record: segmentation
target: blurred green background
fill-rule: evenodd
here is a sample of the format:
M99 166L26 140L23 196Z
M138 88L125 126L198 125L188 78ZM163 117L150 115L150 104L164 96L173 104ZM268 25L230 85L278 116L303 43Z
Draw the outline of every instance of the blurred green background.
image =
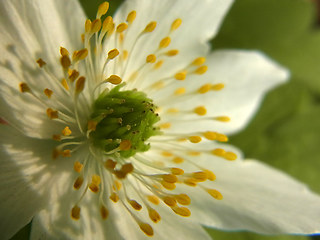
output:
M316 24L317 14L315 1L309 0L237 0L226 18L219 34L212 42L213 49L226 48L255 49L263 52L291 70L291 79L289 83L278 88L268 94L256 116L248 127L240 133L231 137L230 142L242 149L246 157L258 159L286 172L309 185L312 190L320 193L320 178L319 174L320 166L320 65L320 27ZM232 233L208 229L209 233L217 240L310 240L320 239L320 236L307 237L303 236L263 236L251 233L236 232ZM93 19L101 0L80 0L88 16ZM28 239L30 226L26 226L12 240ZM112 0L110 11L114 12L123 0Z

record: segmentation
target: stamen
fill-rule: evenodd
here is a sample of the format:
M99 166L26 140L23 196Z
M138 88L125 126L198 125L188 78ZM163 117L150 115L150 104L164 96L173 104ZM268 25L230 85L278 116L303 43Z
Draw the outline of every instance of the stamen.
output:
M177 214L184 217L188 217L192 214L191 213L189 209L185 207L180 207L176 206L171 208L173 209L172 210Z
M171 42L171 41L170 37L166 37L162 39L159 44L159 48L165 48L169 46Z
M192 65L199 66L205 63L206 59L205 57L198 57L200 58L196 58L192 63Z
M207 66L201 66L195 70L194 73L197 74L201 75L205 73L207 73L205 72L209 69L208 68Z
M85 31L86 33L90 33L91 29L91 27L92 23L90 19L87 19L85 23Z
M84 59L88 56L88 51L85 47L84 49L77 51L74 52L72 58L74 62L76 62L80 61Z
M153 195L148 195L147 198L150 202L156 205L159 205L160 203L160 202L159 198Z
M116 85L120 84L122 81L122 80L119 76L115 75L112 75L107 79L105 81L113 84Z
M102 205L100 208L100 213L103 220L106 220L108 217L109 213L108 209L104 206Z
M165 54L170 57L175 56L179 53L179 50L173 49L175 50L170 50L167 52Z
M91 33L96 33L100 30L102 25L101 20L102 19L95 19L91 24Z
M153 229L149 224L141 222L138 223L141 230L148 236L153 236L154 234Z
M76 94L78 94L83 91L85 84L85 76L84 78L83 76L79 78L76 82L76 86L75 91L76 89Z
M79 173L81 172L83 168L83 164L82 164L78 161L77 160L74 164L74 170Z
M60 52L61 56L69 56L69 53L67 49L63 47L60 47Z
M178 96L181 95L185 94L186 90L184 87L179 87L181 88L176 89L174 93L174 94Z
M145 28L143 32L144 33L148 33L153 32L157 25L157 22L153 21L154 22L150 22Z
M197 115L202 116L206 115L207 111L205 107L204 106L200 106L196 108L195 107L194 111Z
M67 136L71 135L72 133L72 132L68 126L66 126L62 131L62 135Z
M69 56L65 56L67 55L63 56L60 58L61 67L62 66L64 70L68 70L68 68L69 68L71 64L71 60L70 60Z
M175 20L174 20L171 26L171 31L173 31L179 28L182 22L183 21L179 18Z
M129 26L125 23L120 23L117 27L116 31L118 32L116 33L121 33L127 29L128 27Z
M222 200L223 199L223 195L217 190L213 189L206 189L207 192L214 198L218 200Z
M104 164L105 168L108 169L112 169L112 171L115 167L117 163L118 162L116 162L111 159L107 159L105 163Z
M190 136L189 139L190 142L193 143L197 143L201 142L202 138L201 140L201 137L197 136Z
M75 188L73 189L79 190L82 185L84 180L82 176L79 176L74 183L73 187Z
M155 223L159 222L161 219L160 215L159 214L156 210L152 208L148 208L148 211L150 219Z
M114 49L108 52L108 59L113 59L119 55L119 51L116 49Z
M109 3L107 2L103 2L103 3L99 5L97 13L97 18L101 18L101 16L105 15L107 12L109 8Z
M146 62L149 63L155 63L156 61L156 56L153 54L149 55L148 55L146 59Z
M184 194L179 194L174 196L178 203L180 203L182 205L190 205L191 201L190 197L188 195Z
M126 21L129 23L127 24L132 24L133 20L134 21L136 17L136 11L131 11L128 15Z
M230 161L233 161L237 159L237 155L235 153L231 152L226 152L224 149L218 148L211 151L212 154L223 158Z
M76 204L72 209L71 211L71 215L72 219L77 220L81 219L80 218L80 210L81 212L80 206L79 208Z
M110 196L109 198L115 203L119 201L119 197L114 191Z
M229 122L231 119L227 116L218 116L220 117L216 117L213 119L219 121L224 122Z
M177 175L183 175L184 174L184 170L183 170L179 168L172 168L170 169L172 174Z
M137 201L133 200L128 200L129 204L136 210L139 211L143 208L142 207Z
M48 117L51 119L55 119L58 118L58 111L56 111L50 108L48 108L46 112Z
M51 97L53 93L53 91L47 88L45 90L44 88L44 93L48 98L52 98Z
M62 86L68 91L69 90L69 86L66 80L67 79L62 79L61 82Z
M182 71L177 73L176 73L174 77L176 80L181 80L179 81L185 80L187 73L186 71Z
M31 92L31 90L28 85L28 84L23 82L19 84L20 92L24 93L27 92Z
M46 63L43 59L39 58L36 62L37 62L40 68L42 68L45 64L46 66Z

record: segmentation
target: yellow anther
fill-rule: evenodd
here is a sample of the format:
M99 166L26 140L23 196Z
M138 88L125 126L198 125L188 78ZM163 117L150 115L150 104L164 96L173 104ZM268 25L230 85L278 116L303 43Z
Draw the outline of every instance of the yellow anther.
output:
M195 70L194 73L197 74L201 75L207 72L208 68L207 66L201 66Z
M190 142L193 143L197 143L201 142L202 138L199 136L190 136L189 139Z
M226 135L222 134L218 134L217 137L217 139L215 140L222 142L227 142L228 141L228 137Z
M162 60L158 61L156 64L155 62L154 69L158 69L161 68L162 64L163 66L164 61Z
M64 70L66 70L70 67L71 63L71 61L69 57L70 56L62 56L60 59L61 66L62 66Z
M91 33L96 33L100 30L102 25L101 20L102 19L95 19L91 24Z
M185 184L192 187L196 187L197 186L197 182L193 179L191 178L187 178L189 179L186 179L182 182Z
M175 157L172 161L177 164L183 163L184 161L184 159L180 157Z
M155 63L156 61L156 56L153 54L151 54L147 56L146 59L146 63Z
M153 21L149 23L145 28L143 32L147 33L152 32L153 32L157 25L157 22Z
M95 131L96 129L96 125L97 127L98 122L93 120L89 120L87 124L88 131Z
M131 11L128 15L126 21L130 24L132 24L133 20L134 21L136 17L136 11Z
M167 129L171 127L171 123L164 123L159 126L161 129Z
M177 207L173 207L172 210L177 214L184 217L189 217L191 214L190 210L188 208L184 207L180 207L176 206Z
M206 139L211 140L216 140L217 139L217 135L219 135L215 132L209 131L205 132L204 131L203 135Z
M178 177L177 179L176 175L170 174L166 174L162 176L162 178L165 182L170 183L176 183L178 181Z
M148 236L153 236L154 234L153 228L148 224L146 223L140 222L139 225L140 229Z
M117 163L111 159L107 159L104 164L104 167L108 169L114 169Z
M47 88L45 90L44 88L44 93L48 98L52 98L51 97L53 93L53 91Z
M177 187L176 186L174 183L170 183L165 181L161 181L161 185L166 189L169 190L173 190Z
M160 202L159 198L153 195L148 195L147 198L150 202L156 205L158 205Z
M173 49L174 50L170 50L167 52L165 54L170 57L175 56L179 53L179 50Z
M172 168L170 169L172 174L177 175L183 175L184 174L184 170L183 170L179 168Z
M71 70L69 73L69 79L72 83L73 82L79 77L79 72L76 70Z
M119 76L115 75L111 75L107 80L106 78L106 82L108 82L112 84L117 85L121 83L122 81L122 80Z
M100 213L103 220L107 219L109 214L109 213L108 209L104 206L101 206L100 209Z
M200 172L196 172L192 173L192 177L195 181L199 182L203 182L207 180L208 179L208 175L207 172L203 171L198 171Z
M27 92L31 92L31 90L27 83L22 82L22 83L19 84L20 92L24 93Z
M65 149L67 150L63 150L62 152L59 153L63 156L61 157L71 157L71 151L69 149Z
M36 62L37 62L40 68L42 68L45 64L46 66L46 63L43 59L39 58Z
M87 19L85 23L85 32L88 33L91 31L91 27L92 23L90 19Z
M77 62L78 61L85 59L88 55L88 51L85 47L84 49L82 49L78 51L76 51L74 52L72 57L73 61Z
M94 193L100 192L99 191L99 186L96 184L92 182L92 183L89 184L89 189Z
M71 135L72 133L72 132L68 126L66 126L62 131L62 135L67 136Z
M216 175L211 171L207 169L203 171L206 172L208 177L208 180L213 181L216 179Z
M120 170L116 170L113 172L118 179L124 179L125 178L127 174L124 172Z
M179 87L181 88L176 89L174 93L174 94L178 96L178 95L182 95L185 94L186 90L184 87Z
M192 65L199 66L205 63L206 59L205 57L198 57L200 58L196 58L192 63Z
M125 31L128 27L129 26L125 23L120 23L117 27L116 29L117 33L121 33Z
M82 185L84 180L82 176L79 176L75 181L73 187L75 188L73 189L79 190Z
M58 111L56 111L50 108L49 107L46 111L47 115L50 119L54 119L58 118Z
M170 37L166 37L162 39L159 44L159 48L165 48L169 46L171 42L171 38Z
M122 140L119 146L119 149L122 151L126 151L131 149L132 144L130 140Z
M201 94L202 94L206 93L212 89L212 84L208 83L209 84L205 84L198 89L197 92Z
M203 106L198 106L200 107L196 107L194 110L194 114L195 113L200 116L202 116L206 115L207 111L205 107Z
M101 179L99 175L94 174L92 177L92 183L96 183L94 184L99 185L101 183Z
M235 153L231 152L226 152L224 156L225 159L231 161L233 161L237 159L237 155Z
M102 32L105 33L112 30L114 26L113 19L111 16L109 16L103 21L102 28Z
M155 223L159 222L161 219L161 218L158 212L155 210L151 208L148 208L148 211L150 219Z
M173 31L179 28L182 22L183 21L179 18L175 20L174 20L171 26L171 31Z
M217 91L223 90L222 89L226 86L222 83L218 83L220 84L216 84L212 86L212 90Z
M220 117L216 117L213 119L221 122L229 122L231 120L230 117L226 116L218 116Z
M74 164L74 170L79 173L80 173L83 168L83 164L82 164L78 161L77 160Z
M123 165L122 164L121 171L124 172L126 174L133 172L134 168L132 164L133 163L127 163Z
M81 78L80 76L76 82L76 86L75 84L76 88L75 89L77 94L83 91L85 84L85 77L82 76Z
M110 196L109 198L114 202L116 203L117 201L118 203L119 197L114 191Z
M118 49L112 49L114 50L110 50L108 53L108 59L113 59L119 55L119 53Z
M103 3L99 5L97 13L97 18L99 18L107 13L107 12L109 8L109 3L107 2L103 2Z
M222 200L223 198L222 194L217 190L213 189L206 189L207 192L214 198L218 200Z
M115 179L113 186L114 191L116 191L120 190L122 186L121 182L120 182L116 180Z
M177 202L175 198L170 196L164 196L166 197L162 197L164 198L162 199L165 204L171 207L172 207L176 206Z
M174 196L178 203L180 203L182 205L189 205L191 202L191 200L189 196L185 194L179 194Z
M62 79L61 82L62 86L68 91L69 90L69 86L66 80L67 79Z
M195 151L191 151L187 152L188 155L193 156L200 156L201 154L201 152Z
M61 136L59 135L54 134L53 136L52 134L52 139L56 141L61 141Z
M181 80L179 81L185 80L186 76L187 76L187 72L186 71L183 71L179 72L174 75L174 78L177 80Z
M165 157L171 157L174 155L172 153L167 151L163 151L162 153L161 151L161 155Z
M142 209L142 207L137 201L133 200L128 200L129 204L136 210L138 211Z
M69 52L66 48L62 47L60 47L60 52L61 56L69 56Z
M225 150L220 148L217 148L211 151L212 154L217 156L222 157L225 155L226 151Z
M170 108L167 110L167 114L168 113L174 114L179 112L179 109L175 108Z
M71 215L72 219L77 220L81 219L80 218L80 210L81 212L80 206L79 208L76 204L72 209L71 211Z

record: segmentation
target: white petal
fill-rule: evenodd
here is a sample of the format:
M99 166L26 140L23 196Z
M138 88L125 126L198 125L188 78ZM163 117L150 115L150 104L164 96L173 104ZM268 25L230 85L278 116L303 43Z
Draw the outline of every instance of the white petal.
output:
M205 225L227 230L248 230L260 233L271 234L281 234L285 233L298 234L311 234L320 232L320 223L319 219L320 211L320 197L309 190L306 186L282 172L255 161L249 160L232 162L223 162L213 165L212 169L217 175L217 180L212 183L210 187L218 190L223 194L223 200L210 199L206 193L195 192L197 197L192 198L192 205L197 207L192 210L192 217ZM209 157L203 158L200 162L206 166L211 166Z
M191 111L198 106L205 106L208 114L204 117L229 116L232 120L226 124L211 120L206 121L202 120L203 124L194 124L194 121L188 121L184 122L180 121L181 118L188 119L196 119L196 114L191 114L184 116L181 114L177 114L178 123L169 130L180 131L187 129L191 131L202 131L212 129L228 134L233 133L243 128L250 120L257 109L264 95L271 89L287 80L289 75L288 71L261 53L252 51L222 50L213 52L208 58L207 63L209 68L206 74L200 76L195 76L194 79L188 79L188 81L180 84L186 88L188 93L196 91L203 85L207 83L216 84L223 83L226 87L218 92L212 91L205 94L195 94L186 98L181 97L183 101L176 100L177 103L165 93L163 91L159 91L158 95L162 97L166 101L159 106L170 108L177 108L183 111ZM166 121L166 116L161 115L164 121ZM198 123L200 122L202 117L198 117ZM173 124L175 119L173 116L172 120Z

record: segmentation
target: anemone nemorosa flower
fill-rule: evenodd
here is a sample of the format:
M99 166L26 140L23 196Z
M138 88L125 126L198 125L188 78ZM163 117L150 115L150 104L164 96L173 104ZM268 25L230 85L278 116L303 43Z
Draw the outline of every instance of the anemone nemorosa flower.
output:
M127 0L113 18L106 15L109 5L105 2L99 6L95 20L88 20L76 0L1 0L0 5L1 30L0 34L1 60L0 65L1 91L1 163L0 167L1 197L0 231L1 239L7 239L32 220L31 239L170 239L211 239L200 225L229 230L248 230L260 233L312 233L320 230L320 198L289 176L253 160L244 160L239 151L226 143L228 135L244 127L257 108L265 92L289 78L287 71L260 53L251 51L228 50L209 52L208 40L214 36L232 0Z

